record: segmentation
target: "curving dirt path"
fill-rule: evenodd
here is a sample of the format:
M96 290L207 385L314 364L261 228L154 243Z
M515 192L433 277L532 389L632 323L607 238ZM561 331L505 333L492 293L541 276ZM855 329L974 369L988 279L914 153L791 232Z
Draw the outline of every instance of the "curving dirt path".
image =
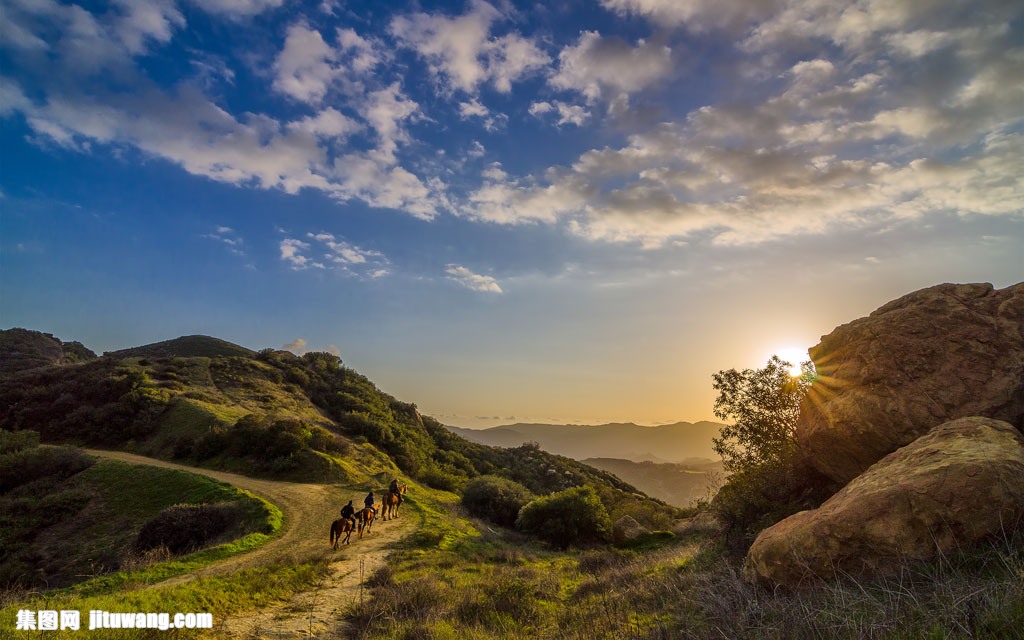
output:
M360 540L353 535L352 544L333 552L328 544L329 525L342 505L350 499L360 503L362 496L359 492L328 485L296 483L261 479L174 463L123 452L85 449L87 453L103 458L190 472L231 484L268 500L282 510L285 518L282 535L252 551L210 564L195 572L172 578L148 587L157 588L183 583L202 577L236 572L254 567L282 562L301 562L322 558L329 558L331 572L326 580L311 591L297 594L288 601L257 611L242 613L217 621L218 629L226 638L262 639L332 637L341 630L336 627L341 612L360 598L362 582L386 562L389 547L413 531L418 519L408 511L396 520L375 522L371 532Z

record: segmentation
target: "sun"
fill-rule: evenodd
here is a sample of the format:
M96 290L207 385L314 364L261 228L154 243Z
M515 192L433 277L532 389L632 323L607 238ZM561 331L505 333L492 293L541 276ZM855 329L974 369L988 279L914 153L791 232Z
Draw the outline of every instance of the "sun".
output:
M796 347L788 346L777 348L774 352L778 357L790 363L788 371L790 375L795 377L801 375L801 363L809 360L809 356L807 350Z

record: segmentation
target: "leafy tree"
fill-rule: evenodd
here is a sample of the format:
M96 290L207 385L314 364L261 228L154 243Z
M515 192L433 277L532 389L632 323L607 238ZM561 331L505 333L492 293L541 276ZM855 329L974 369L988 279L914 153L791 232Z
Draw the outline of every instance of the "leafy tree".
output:
M801 401L813 381L814 373L813 364L809 361L801 364L802 373L797 377L790 374L791 364L773 355L763 369L723 370L713 375L714 389L720 393L714 404L715 416L734 423L725 426L713 441L715 451L722 456L726 470L732 472L744 471L766 464L777 463L789 457L796 445L795 430Z
M836 489L829 480L813 469L799 453L795 436L800 404L814 380L814 366L809 362L801 363L801 375L794 376L789 373L790 364L773 355L764 368L739 372L733 369L714 374L714 387L719 393L715 406L715 414L724 420L734 420L733 424L723 428L714 442L715 449L723 458L725 467L731 474L712 502L712 507L724 525L727 540L735 546L744 547L750 544L761 530L796 512L818 506Z
M506 527L513 527L521 508L533 498L533 494L523 485L508 479L491 475L484 475L471 480L465 488L461 502L471 513Z
M612 523L607 511L598 494L592 486L583 486L567 489L533 501L524 506L520 512L516 525L521 531L533 534L559 548L565 549L574 544L583 543L603 542L609 540L612 529Z

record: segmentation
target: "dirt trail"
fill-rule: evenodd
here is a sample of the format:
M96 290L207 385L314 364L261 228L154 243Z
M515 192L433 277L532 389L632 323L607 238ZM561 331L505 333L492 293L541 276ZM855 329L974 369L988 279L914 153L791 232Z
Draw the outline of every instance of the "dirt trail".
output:
M224 637L252 639L268 638L335 637L339 614L352 603L359 601L361 581L385 564L390 546L413 531L418 518L408 512L396 520L374 523L372 531L360 540L353 535L352 544L333 552L328 545L329 525L342 505L350 499L360 502L363 496L356 491L342 490L335 486L264 480L231 473L188 466L128 453L87 449L87 453L108 459L185 471L209 477L251 492L275 504L285 515L283 535L247 553L210 564L195 572L173 578L149 587L157 588L180 584L201 577L231 573L254 567L281 562L301 562L319 558L329 558L331 572L323 584L311 591L298 594L289 600L258 611L239 614L216 622Z

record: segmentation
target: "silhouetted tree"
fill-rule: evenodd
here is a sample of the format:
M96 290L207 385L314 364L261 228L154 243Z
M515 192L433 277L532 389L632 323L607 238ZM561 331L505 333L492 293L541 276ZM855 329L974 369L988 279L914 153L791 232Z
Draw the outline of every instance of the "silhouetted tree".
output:
M732 472L744 471L761 465L776 463L790 456L795 446L795 431L801 401L813 381L814 373L813 365L809 361L801 364L802 373L796 377L790 374L791 364L773 355L764 368L739 370L729 369L713 374L714 388L719 394L714 406L715 416L734 423L722 428L718 437L713 439L714 450L722 456L726 470Z

